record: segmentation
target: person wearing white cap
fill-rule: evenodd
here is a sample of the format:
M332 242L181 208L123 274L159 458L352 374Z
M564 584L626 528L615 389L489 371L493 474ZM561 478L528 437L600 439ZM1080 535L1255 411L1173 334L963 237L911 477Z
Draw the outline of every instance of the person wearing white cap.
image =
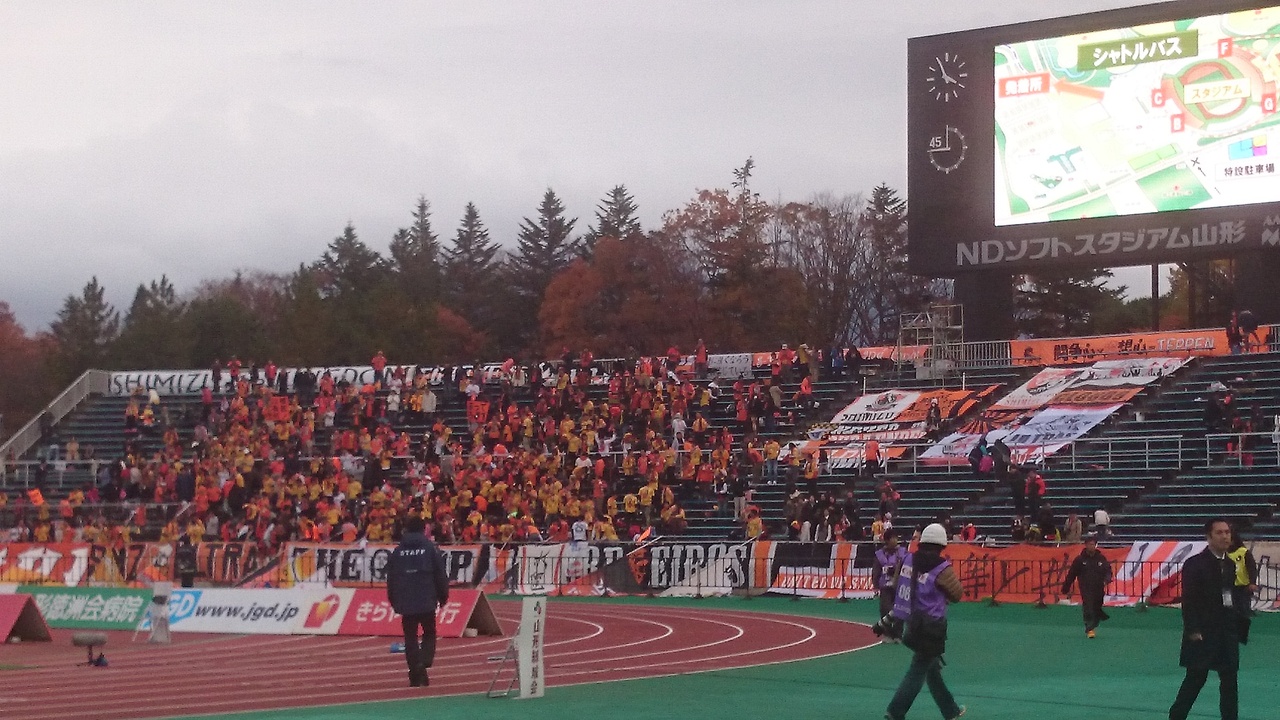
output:
M920 536L918 549L903 560L898 576L893 616L904 623L903 644L915 652L911 663L888 707L885 716L886 720L903 720L921 689L926 684L943 717L951 720L965 715L965 707L957 704L941 675L947 633L946 604L961 600L962 586L949 561L940 556L948 541L947 532L941 524L933 523L924 528Z

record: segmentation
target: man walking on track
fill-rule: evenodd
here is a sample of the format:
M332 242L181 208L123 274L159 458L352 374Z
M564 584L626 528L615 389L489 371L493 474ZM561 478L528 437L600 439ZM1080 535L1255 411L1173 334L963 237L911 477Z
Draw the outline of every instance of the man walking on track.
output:
M1232 529L1225 519L1213 519L1206 524L1207 547L1200 553L1186 560L1182 572L1182 615L1184 627L1180 663L1186 670L1186 675L1169 713L1170 720L1186 720L1211 670L1218 673L1220 688L1220 712L1222 720L1238 720L1238 698L1237 677L1239 662L1240 628L1249 608L1237 608L1233 599L1236 571L1235 564L1227 554L1231 547Z
M392 608L401 615L410 687L420 687L430 685L427 670L433 664L436 647L436 609L447 604L449 587L444 558L433 542L425 535L425 523L421 517L412 514L405 522L402 541L389 558L387 569L387 595ZM421 646L419 642L419 628L421 628Z
M1085 547L1072 564L1064 581L1062 589L1063 594L1070 595L1073 583L1079 582L1084 625L1087 637L1091 639L1096 638L1096 629L1101 622L1110 618L1103 610L1105 590L1112 578L1112 569L1110 563L1097 547L1098 540L1096 535L1091 534L1085 538Z
M898 575L893 615L904 622L903 644L914 651L911 663L887 709L885 720L903 720L923 685L927 683L929 690L943 717L952 720L965 715L965 708L957 704L941 675L947 632L946 615L948 602L959 602L962 594L962 586L949 561L942 558L941 553L948 541L947 532L941 524L934 523L927 526L921 534L917 552L906 555Z
M883 533L884 546L875 553L875 564L873 568L873 584L879 596L880 618L884 618L892 612L894 603L897 573L899 568L907 554L906 548L899 546L895 531L891 529Z

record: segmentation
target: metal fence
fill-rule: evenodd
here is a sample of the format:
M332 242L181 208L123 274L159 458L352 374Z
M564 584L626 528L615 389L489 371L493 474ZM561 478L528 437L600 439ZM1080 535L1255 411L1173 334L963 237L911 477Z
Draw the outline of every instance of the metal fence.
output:
M684 542L665 540L648 543L598 543L484 544L442 546L451 583L496 594L700 596L777 594L786 596L840 599L873 598L874 545L842 543L748 542ZM271 554L250 543L200 543L198 586L245 587L379 587L385 584L387 561L393 546L293 544ZM995 548L960 546L953 564L967 601L1055 604L1079 597L1063 592L1063 583L1080 546ZM0 581L90 585L144 584L157 580L173 580L172 546L137 542L127 546L50 546L41 550L39 567L2 566ZM1181 597L1180 565L1192 548L1187 544L1179 555L1163 561L1130 561L1123 558L1127 548L1109 549L1114 577L1106 592L1114 604L1175 604ZM1257 606L1276 610L1280 568L1266 560L1261 564ZM10 555L32 552L32 546L10 546Z

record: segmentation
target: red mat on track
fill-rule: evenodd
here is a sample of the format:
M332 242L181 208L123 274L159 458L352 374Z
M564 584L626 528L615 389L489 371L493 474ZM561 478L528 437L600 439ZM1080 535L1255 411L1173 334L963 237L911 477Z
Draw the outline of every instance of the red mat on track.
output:
M112 632L104 650L111 665L106 668L75 668L82 651L70 646L70 631L55 631L53 644L15 645L0 647L0 664L27 666L31 669L3 671L0 708L26 720L92 716L106 720L269 709L484 692L496 667L486 658L503 653L508 638L441 639L429 688L409 689L403 655L388 653L388 638L174 634L174 645L148 646L143 633L135 643L130 632ZM545 676L549 687L733 668L818 657L860 649L878 641L868 627L835 620L750 612L549 602ZM520 607L514 602L494 602L494 608L508 633L514 633ZM184 687L183 698L155 692L157 687ZM334 665L364 669L345 677L333 673ZM92 687L92 691L68 691L68 687ZM317 684L318 676L332 679Z

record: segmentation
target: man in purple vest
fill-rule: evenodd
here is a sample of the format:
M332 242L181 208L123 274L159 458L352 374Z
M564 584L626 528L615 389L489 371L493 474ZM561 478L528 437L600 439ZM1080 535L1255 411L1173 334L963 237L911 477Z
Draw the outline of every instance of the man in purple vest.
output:
M894 603L897 572L899 567L907 555L906 549L900 546L894 530L886 530L883 536L883 547L875 552L875 564L873 568L873 583L879 598L879 617L884 618L892 611Z
M904 623L903 644L914 651L911 663L887 709L885 720L903 720L921 689L926 684L943 717L951 720L965 715L965 708L957 704L941 676L942 658L945 651L947 602L959 602L962 592L961 584L949 561L940 556L948 541L947 532L942 525L935 523L926 527L921 534L918 550L906 556L898 573L893 615Z

